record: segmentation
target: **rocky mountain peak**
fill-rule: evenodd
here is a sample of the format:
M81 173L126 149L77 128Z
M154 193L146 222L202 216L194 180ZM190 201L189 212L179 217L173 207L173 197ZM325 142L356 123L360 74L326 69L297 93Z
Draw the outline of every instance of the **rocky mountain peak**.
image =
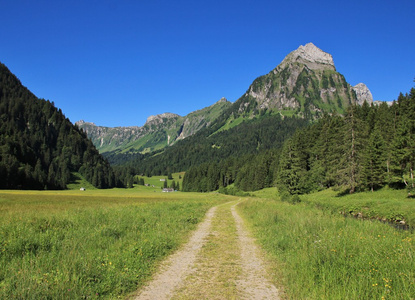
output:
M353 89L356 94L358 104L361 105L366 101L369 105L373 103L373 97L370 91L367 86L363 83L360 83L353 87Z
M179 115L171 113L164 113L162 114L150 116L147 119L145 124L148 125L154 124L158 124L163 123L166 119L168 120L172 119L176 119L180 117Z
M331 69L335 71L335 68L333 60L332 55L323 51L317 47L313 43L309 43L304 46L301 46L297 49L288 54L280 65L279 67L285 67L288 63L298 62L307 65L308 68L313 69L321 70L322 69Z
M228 100L224 97L223 97L216 103L221 103L228 102Z
M91 125L95 126L95 124L91 122L85 122L84 120L80 120L74 123L78 126L87 125Z
M269 73L256 79L250 87L242 101L239 101L239 111L246 113L246 108L250 106L253 99L256 103L257 110L267 109L283 111L293 111L302 116L312 117L319 116L324 111L332 113L333 112L343 113L348 106L354 103L364 103L364 100L371 104L372 98L366 86L358 86L354 92L352 85L347 83L343 75L337 72L333 60L332 55L323 51L310 42L289 53L279 65Z

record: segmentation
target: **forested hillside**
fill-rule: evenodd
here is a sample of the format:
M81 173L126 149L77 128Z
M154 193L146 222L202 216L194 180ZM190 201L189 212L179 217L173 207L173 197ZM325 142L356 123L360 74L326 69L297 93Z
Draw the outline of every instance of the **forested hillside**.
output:
M246 156L240 159L232 158L218 162L204 164L190 168L184 177L183 191L210 191L235 183L236 187L245 191L257 190L269 186L278 185L281 193L288 195L301 194L333 187L341 192L350 193L366 190L375 190L387 185L398 188L408 187L410 194L415 190L414 172L415 164L415 88L407 95L401 94L391 107L384 103L378 106L366 104L349 106L345 115L327 115L311 125L298 130L293 136L285 141L282 149L274 148L259 155Z
M213 127L201 131L195 135L187 138L170 147L165 149L162 153L153 153L150 155L141 155L123 165L133 168L137 174L156 175L164 175L173 172L177 172L194 168L205 163L210 164L222 162L227 159L240 163L248 155L256 155L271 149L279 149L283 144L284 140L292 135L297 128L305 126L309 121L298 118L283 118L279 115L267 115L248 121L242 123L236 127L226 130L217 132L217 128Z
M390 107L384 103L379 106L370 106L366 105L350 107L344 117L336 116L327 116L312 126L297 133L285 143L280 157L277 181L281 188L292 194L301 194L330 187L334 187L345 193L351 193L364 190L375 190L387 185L399 188L407 187L412 192L415 186L414 178L415 158L415 88L408 94L399 96L397 101Z
M96 187L101 188L107 188L123 184L116 179L112 169L109 164L98 152L92 143L80 129L72 124L63 114L61 110L56 108L53 103L38 98L22 85L18 78L11 73L6 66L0 63L0 188L13 189L64 189L71 179L71 172L78 172Z

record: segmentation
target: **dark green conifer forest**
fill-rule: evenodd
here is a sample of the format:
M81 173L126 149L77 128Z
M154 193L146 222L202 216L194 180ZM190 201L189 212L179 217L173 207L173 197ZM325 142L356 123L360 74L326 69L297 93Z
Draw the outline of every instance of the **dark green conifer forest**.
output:
M210 169L211 178L215 176L222 179L210 184L206 187L201 179L201 187L197 187L198 183L182 186L185 191L210 191L222 186L226 186L235 182L237 173L242 172L246 173L252 169L241 169L246 161L262 159L264 155L268 155L272 158L266 158L257 165L267 164L276 156L275 152L283 145L284 141L294 133L296 129L307 125L310 121L300 118L283 118L279 115L267 115L244 122L237 126L228 130L218 131L220 125L203 130L194 135L187 138L170 147L166 148L162 151L139 156L121 165L133 168L136 174L153 175L166 175L172 172L186 171L191 173L195 170L201 170L197 177L188 175L183 180L197 180ZM259 176L254 185L257 189L267 186ZM267 173L265 177L267 182L272 180L273 175Z
M63 114L61 110L56 108L50 101L39 99L23 86L16 76L11 73L6 66L0 63L0 188L5 189L64 189L71 180L72 172L78 172L96 187L101 188L107 188L124 185L116 177L110 165L98 152L85 133L71 123Z
M281 189L293 194L301 194L323 189L333 187L344 193L350 193L367 190L373 191L388 185L395 188L408 188L409 192L413 192L415 185L414 177L415 157L415 88L406 95L399 95L398 99L390 108L385 102L378 106L371 106L367 105L350 107L344 117L338 116L327 116L311 126L298 132L286 142L281 153L278 172L277 183Z

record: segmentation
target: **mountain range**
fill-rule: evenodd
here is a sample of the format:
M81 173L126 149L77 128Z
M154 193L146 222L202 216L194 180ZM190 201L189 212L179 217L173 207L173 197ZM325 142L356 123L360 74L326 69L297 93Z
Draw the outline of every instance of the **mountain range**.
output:
M351 193L357 190L376 189L386 184L415 189L413 171L414 89L407 95L400 94L392 106L374 103L368 87L361 83L352 87L335 68L332 56L310 43L288 54L278 66L266 75L258 77L238 100L232 103L223 98L214 104L183 117L172 113L150 116L144 126L108 128L81 121L74 126L53 103L36 97L0 62L0 167L0 188L15 189L64 189L73 181L85 179L98 188L133 187L135 174L167 175L173 172L186 171L182 187L184 191L210 191L225 189L224 193L239 192L232 187L245 191L256 190L277 184L291 195L334 186L346 188ZM303 175L310 171L310 176Z
M97 148L103 153L121 149L128 152L130 150L137 152L146 153L161 149L187 137L192 135L213 123L225 110L232 105L224 97L214 104L205 108L191 113L184 117L171 113L165 113L148 117L144 126L140 127L136 126L128 127L117 127L113 128L109 127L97 126L93 123L83 121L83 120L76 122L76 125L84 130Z
M332 56L318 48L311 42L289 53L276 68L267 74L259 77L251 84L247 90L236 102L232 103L223 98L210 106L191 113L184 117L171 113L165 113L154 116L150 116L144 126L122 127L105 127L81 120L75 124L84 130L97 148L102 153L139 153L143 154L162 149L195 134L203 129L211 127L218 132L232 128L248 120L254 119L266 114L278 114L284 117L295 116L299 118L310 120L319 118L324 114L343 114L348 107L353 104L362 105L365 101L370 105L373 101L372 94L365 84L360 83L352 87L341 73L337 73Z

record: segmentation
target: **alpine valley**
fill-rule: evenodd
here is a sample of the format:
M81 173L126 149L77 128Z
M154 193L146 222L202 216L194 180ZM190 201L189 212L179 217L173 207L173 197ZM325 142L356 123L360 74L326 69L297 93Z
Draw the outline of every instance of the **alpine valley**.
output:
M131 174L152 175L168 175L173 172L186 172L182 187L184 191L204 192L217 190L232 194L262 189L266 187L277 186L282 198L295 201L296 195L333 187L343 192L352 193L356 191L373 190L386 186L414 189L415 148L413 144L415 128L414 90L405 95L401 94L392 105L382 102L374 102L370 91L362 82L352 87L336 69L331 55L309 43L288 54L277 67L267 74L257 78L237 101L230 103L223 99L211 106L183 117L172 114L164 114L150 117L144 127L124 128L102 128L89 123L79 122L77 126L84 128L95 144L112 165L119 165Z
M174 172L186 172L181 190L202 192L218 190L227 193L256 190L277 185L281 194L292 196L332 187L352 193L356 191L381 188L386 185L414 189L415 149L413 145L415 128L414 88L406 95L401 94L392 105L373 100L371 93L363 82L352 87L336 69L331 55L309 43L289 53L276 68L255 80L238 100L232 103L223 98L210 106L184 116L168 113L148 117L144 126L108 128L80 120L74 126L53 103L34 97L5 66L1 64L0 93L1 141L0 174L3 179L0 187L7 188L61 189L79 176L99 188L122 186L133 187L138 175L169 175Z
M180 298L227 299L414 299L415 291L415 173L415 87L406 94L401 93L393 103L374 102L370 90L362 83L352 87L336 69L332 57L310 43L288 54L276 68L254 80L238 100L232 103L223 98L210 106L183 116L167 113L149 117L144 126L107 128L83 121L73 124L52 101L36 98L6 66L0 63L0 299L176 299Z

